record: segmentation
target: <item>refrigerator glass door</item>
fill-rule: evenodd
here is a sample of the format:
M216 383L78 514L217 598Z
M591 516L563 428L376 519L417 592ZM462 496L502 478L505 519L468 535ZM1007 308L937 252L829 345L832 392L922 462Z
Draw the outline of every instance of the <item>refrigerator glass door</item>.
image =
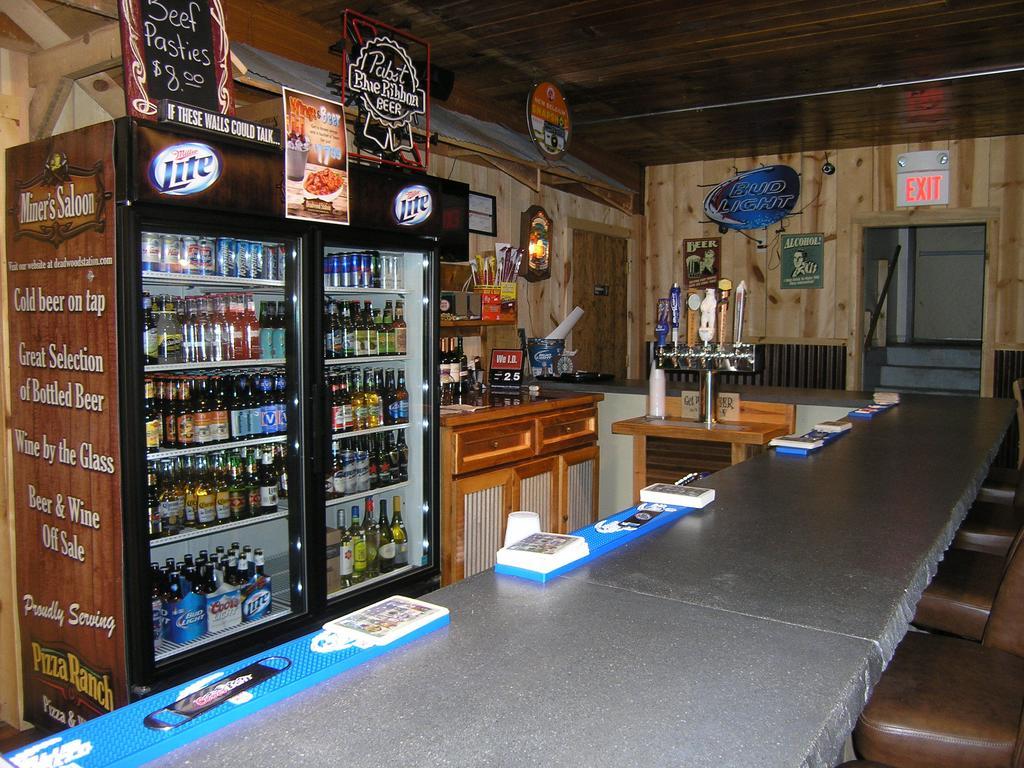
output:
M147 529L153 609L153 659L157 666L200 648L304 612L301 501L298 487L289 493L288 477L302 474L297 458L302 446L300 399L301 350L297 342L300 240L259 226L187 227L151 221L139 224L135 244L141 264L143 376L136 391L143 402L146 454L137 464L146 479L147 509L142 523Z
M427 385L428 304L429 253L424 251L370 250L329 244L323 248L323 343L325 394L324 413L327 437L323 477L325 506L327 597L332 599L362 591L431 566L430 469L431 394Z

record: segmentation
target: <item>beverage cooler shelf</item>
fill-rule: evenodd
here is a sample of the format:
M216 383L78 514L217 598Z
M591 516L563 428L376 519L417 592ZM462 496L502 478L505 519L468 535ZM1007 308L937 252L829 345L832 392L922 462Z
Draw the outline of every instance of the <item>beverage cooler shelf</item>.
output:
M409 355L378 355L372 356L352 357L336 359L324 359L324 365L330 367L334 366L357 365L362 365L368 363L381 363L406 361Z
M287 441L287 435L276 435L268 437L213 443L195 447L175 449L165 449L149 452L146 457L149 461L222 451L227 450L283 442Z
M181 371L189 371L240 368L258 368L270 366L283 366L286 362L286 358L264 358L237 360L230 360L203 362L186 362L145 365L144 369L146 373Z
M409 481L403 481L395 484L368 489L337 498L329 498L326 502L325 507L327 510L369 497L378 495L382 496L393 491L406 487Z
M208 643L242 633L247 633L259 626L280 620L292 614L289 590L285 587L281 589L275 589L272 596L271 609L268 615L260 619L242 623L233 627L217 632L205 634L187 643L174 643L163 639L155 651L155 661L160 662ZM287 583L287 571L272 577L276 584L278 578Z
M410 426L407 422L401 424L387 425L359 430L332 432L332 439L339 439L400 430L406 429Z
M329 296L338 295L405 295L409 292L401 288L363 288L351 286L349 287L324 287L324 294Z
M206 528L194 529L169 536L150 539L150 546L151 550L197 538L219 534L224 532L261 524L288 517L288 508L279 509L284 506L284 502L280 501L278 512L226 523L213 525Z
M342 587L342 589L328 593L328 599L333 599L344 594L348 593L389 580L397 575L412 571L413 565L407 565L351 585Z
M160 285L211 288L243 288L249 290L257 288L265 288L280 291L284 289L285 285L284 281L276 280L261 280L248 278L166 273L142 271L142 281L148 285ZM368 288L363 291L369 292Z

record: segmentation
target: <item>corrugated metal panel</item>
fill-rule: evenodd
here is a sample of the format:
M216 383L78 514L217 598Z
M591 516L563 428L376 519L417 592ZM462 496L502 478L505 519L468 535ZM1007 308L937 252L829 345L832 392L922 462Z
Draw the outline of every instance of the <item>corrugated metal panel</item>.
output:
M465 549L464 568L465 576L468 577L494 566L496 553L501 546L500 538L502 525L503 496L504 486L497 486L465 495L464 503L464 545Z
M520 484L520 502L522 510L536 512L539 517L541 531L552 531L552 511L551 506L553 479L553 472L545 472L522 480Z
M568 466L567 479L568 530L573 531L593 522L593 491L594 469L595 463L592 459Z

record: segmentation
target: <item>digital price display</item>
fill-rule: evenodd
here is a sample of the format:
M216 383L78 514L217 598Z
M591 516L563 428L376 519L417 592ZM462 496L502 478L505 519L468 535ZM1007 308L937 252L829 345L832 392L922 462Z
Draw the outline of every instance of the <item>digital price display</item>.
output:
M514 388L518 389L522 382L523 353L522 349L494 349L491 353L488 380L489 386L493 388Z

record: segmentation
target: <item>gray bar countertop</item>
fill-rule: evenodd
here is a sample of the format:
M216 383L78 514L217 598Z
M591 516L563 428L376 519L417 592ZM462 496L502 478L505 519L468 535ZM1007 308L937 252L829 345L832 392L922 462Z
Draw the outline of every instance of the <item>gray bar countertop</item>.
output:
M717 501L545 586L486 572L425 597L451 610L450 626L186 746L155 763L162 766L279 765L331 766L348 763L466 766L828 766L837 762L844 739L908 625L914 606L973 498L1013 416L1012 400L906 397L900 406L872 420L856 422L853 431L810 457L763 454L703 481L717 490Z

